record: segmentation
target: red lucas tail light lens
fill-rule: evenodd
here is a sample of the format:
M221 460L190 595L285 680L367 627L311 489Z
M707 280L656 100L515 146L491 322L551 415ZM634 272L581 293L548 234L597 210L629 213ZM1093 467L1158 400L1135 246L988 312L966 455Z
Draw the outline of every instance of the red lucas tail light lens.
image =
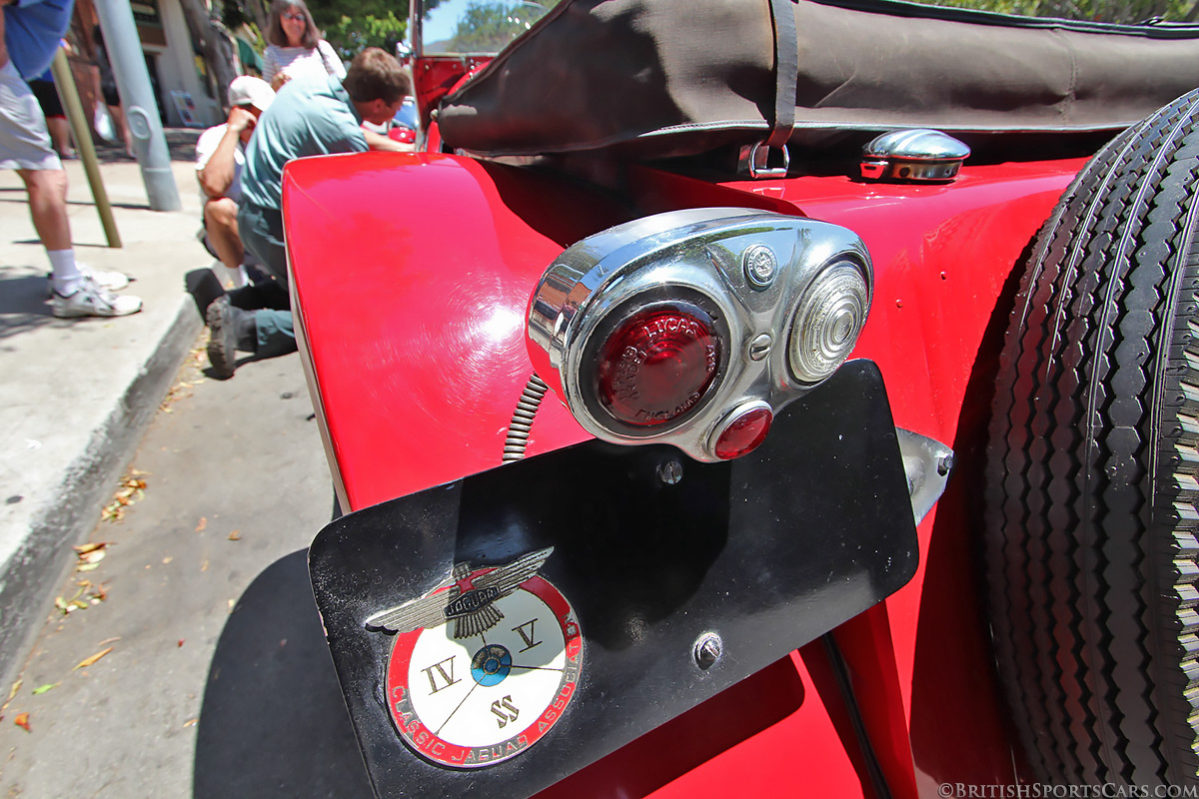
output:
M697 405L712 384L720 361L719 338L711 317L699 309L664 306L641 310L617 326L601 347L596 374L596 396L602 407L618 421L640 427L662 424L681 417Z

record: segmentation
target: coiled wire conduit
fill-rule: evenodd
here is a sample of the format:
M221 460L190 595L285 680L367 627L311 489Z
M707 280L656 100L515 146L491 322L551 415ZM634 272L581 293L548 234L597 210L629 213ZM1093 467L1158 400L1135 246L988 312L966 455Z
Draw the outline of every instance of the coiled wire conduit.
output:
M508 463L523 459L535 415L548 388L547 384L534 373L529 379L515 408L504 445L502 461Z

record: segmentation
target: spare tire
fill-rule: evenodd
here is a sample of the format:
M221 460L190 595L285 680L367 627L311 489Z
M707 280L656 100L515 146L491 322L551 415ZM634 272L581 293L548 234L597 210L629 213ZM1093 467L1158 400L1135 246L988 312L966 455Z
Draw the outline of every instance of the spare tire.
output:
M1001 357L989 436L984 554L989 613L997 667L1024 755L1040 780L1058 784L1195 784L1199 763L1199 451L1199 258L1195 242L1199 177L1199 91L1185 95L1112 141L1092 159L1065 193L1033 246L1014 306Z

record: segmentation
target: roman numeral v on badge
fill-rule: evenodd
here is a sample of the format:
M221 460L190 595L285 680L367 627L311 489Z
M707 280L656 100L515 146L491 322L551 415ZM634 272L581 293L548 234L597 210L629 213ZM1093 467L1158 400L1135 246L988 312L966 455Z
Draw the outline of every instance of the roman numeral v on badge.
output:
M535 639L534 626L538 619L534 618L511 629L520 636L525 645L519 652L524 652L537 646L543 642Z

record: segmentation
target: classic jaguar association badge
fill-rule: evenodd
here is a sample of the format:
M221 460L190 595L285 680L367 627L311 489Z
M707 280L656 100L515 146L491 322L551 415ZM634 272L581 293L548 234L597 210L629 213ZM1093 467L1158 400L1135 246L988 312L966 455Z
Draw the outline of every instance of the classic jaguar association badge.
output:
M390 713L402 740L419 755L437 763L456 768L484 767L520 754L547 734L561 716L574 695L582 665L582 641L576 614L564 596L538 573L554 548L533 551L503 566L473 569L468 563L455 564L451 581L428 594L372 616L365 623L366 629L396 634L386 674L386 688Z

